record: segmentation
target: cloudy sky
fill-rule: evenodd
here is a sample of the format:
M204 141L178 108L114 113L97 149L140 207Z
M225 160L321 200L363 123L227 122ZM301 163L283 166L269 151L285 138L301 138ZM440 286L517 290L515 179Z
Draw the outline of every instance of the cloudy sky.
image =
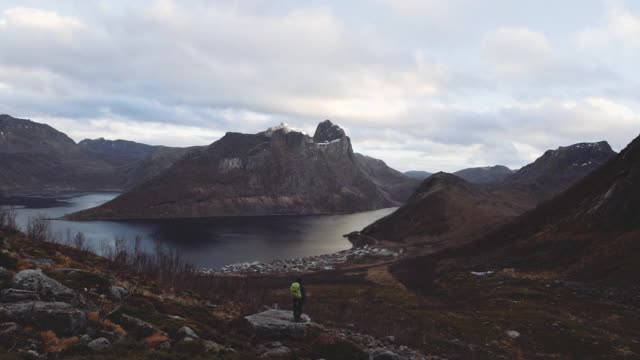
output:
M466 0L242 1L0 1L0 112L51 124L76 140L100 137L129 139L148 143L180 146L211 143L227 131L256 132L283 121L312 133L317 123L327 117L347 129L356 151L380 158L400 170L419 169L453 171L463 167L502 164L517 168L538 157L544 150L583 141L608 140L617 151L640 133L640 1L565 0L561 1Z

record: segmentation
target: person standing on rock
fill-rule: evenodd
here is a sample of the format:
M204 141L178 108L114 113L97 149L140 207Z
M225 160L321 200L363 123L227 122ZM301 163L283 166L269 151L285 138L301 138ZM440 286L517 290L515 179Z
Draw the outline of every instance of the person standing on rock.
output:
M306 298L305 291L300 278L298 278L290 285L290 290L293 302L293 308L294 320L299 323L303 310L303 304Z

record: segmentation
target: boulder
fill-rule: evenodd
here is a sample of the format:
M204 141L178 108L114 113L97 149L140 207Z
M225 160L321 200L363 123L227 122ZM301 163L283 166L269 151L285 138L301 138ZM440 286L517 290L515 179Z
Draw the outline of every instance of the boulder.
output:
M189 337L194 339L198 339L199 337L192 329L187 326L183 326L183 327L179 329L177 333L179 339L180 338L184 338Z
M46 275L40 270L29 269L21 271L14 276L12 280L12 284L15 288L25 290L36 292L44 301L56 301L69 303L78 306L86 305L84 298L79 294L73 290Z
M11 288L9 289L4 289L0 291L0 302L7 303L13 302L28 301L37 301L41 299L38 293L33 291L28 290L16 289Z
M111 343L105 338L101 337L94 340L88 343L87 346L94 351L103 351L111 347Z
M123 287L117 286L111 286L109 290L109 293L112 299L117 300L121 300L129 294L128 290Z
M12 304L4 304L0 305L0 321L13 321L23 325L31 325L43 330L51 330L60 335L65 336L76 335L85 329L87 325L87 316L84 312L67 303L59 302L50 302L32 301Z
M247 323L254 338L258 339L275 340L280 340L286 338L300 339L306 337L307 328L310 323L310 318L306 315L301 315L302 322L294 322L293 312L284 310L271 309L266 311L245 317Z

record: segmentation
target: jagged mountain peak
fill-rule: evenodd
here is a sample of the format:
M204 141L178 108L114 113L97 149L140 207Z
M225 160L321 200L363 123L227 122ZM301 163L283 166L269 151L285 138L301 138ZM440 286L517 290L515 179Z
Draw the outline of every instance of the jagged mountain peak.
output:
M315 143L319 143L330 142L342 139L346 137L345 131L339 126L333 123L327 119L317 125L316 131L313 137Z

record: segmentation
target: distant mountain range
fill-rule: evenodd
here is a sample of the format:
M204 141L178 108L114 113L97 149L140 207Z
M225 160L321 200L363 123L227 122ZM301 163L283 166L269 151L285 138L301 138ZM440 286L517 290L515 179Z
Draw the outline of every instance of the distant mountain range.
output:
M469 241L509 221L528 210L558 194L617 155L605 141L596 143L583 143L548 151L534 162L513 173L505 167L479 168L462 170L455 175L440 173L428 177L402 208L363 229L362 234L384 241L421 243L428 243L431 247L440 246L446 247ZM460 174L476 182L476 185L464 180ZM494 175L505 176L499 183ZM483 172L495 174L491 176L480 176Z
M410 171L404 172L404 174L410 177L415 178L420 180L424 180L434 174L433 173L422 171L412 170L414 171Z
M159 146L153 146L122 140L111 141L102 139L92 140L84 140L77 144L65 134L47 125L23 119L14 118L8 115L0 115L0 165L3 169L0 173L0 193L35 193L82 190L120 190L130 188L162 171L191 149L174 148Z
M349 139L341 128L327 120L319 124L313 137L283 125L255 134L228 133L205 149L189 153L157 176L101 206L72 215L74 219L188 217L288 214L320 214L353 212L399 206L415 189L420 183L388 167L384 162L354 153Z
M478 167L465 169L454 172L453 174L465 180L470 183L477 184L497 184L502 182L509 176L513 174L513 170L501 165L495 165L497 166Z

